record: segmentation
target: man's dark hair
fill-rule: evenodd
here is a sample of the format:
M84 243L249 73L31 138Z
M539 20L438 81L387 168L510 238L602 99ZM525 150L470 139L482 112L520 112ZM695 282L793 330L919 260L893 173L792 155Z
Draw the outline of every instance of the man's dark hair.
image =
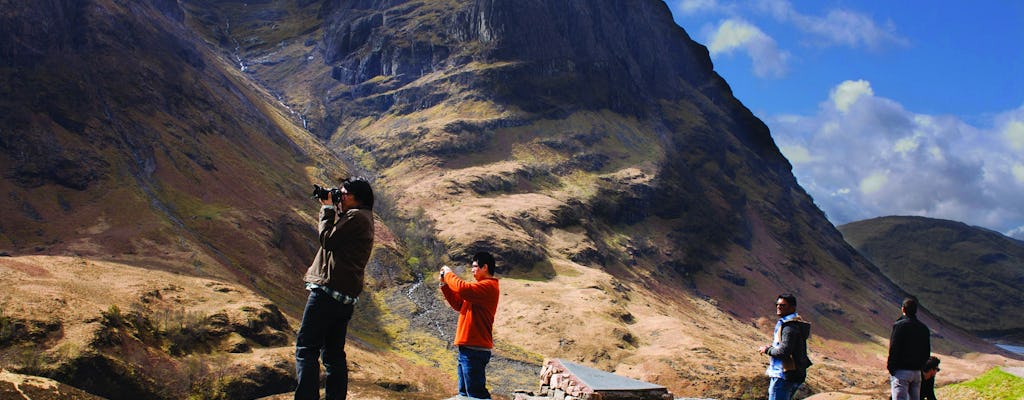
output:
M373 209L374 199L374 195L371 187L368 181L363 177L351 177L342 182L342 187L358 201L362 207L369 209Z
M940 369L938 367L940 363L940 360L936 357L931 355L924 365L923 369L921 370L926 371L934 369L936 370Z
M794 294L784 293L779 295L777 299L782 299L786 301L790 306L795 308L797 305L797 300Z
M486 252L478 252L473 256L472 261L476 262L479 266L488 265L488 274L494 275L496 267L494 257L490 253Z
M915 316L918 309L918 299L913 296L909 296L903 300L902 305L903 310L906 315L911 316Z

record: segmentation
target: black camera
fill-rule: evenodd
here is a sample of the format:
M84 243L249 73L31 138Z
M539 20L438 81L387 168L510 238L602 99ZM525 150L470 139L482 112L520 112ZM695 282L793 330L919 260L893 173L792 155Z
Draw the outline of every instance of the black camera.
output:
M329 193L333 202L337 203L341 201L341 193L340 189L336 188L325 188L315 184L312 186L314 187L313 192L311 197L316 199L325 200L328 198Z

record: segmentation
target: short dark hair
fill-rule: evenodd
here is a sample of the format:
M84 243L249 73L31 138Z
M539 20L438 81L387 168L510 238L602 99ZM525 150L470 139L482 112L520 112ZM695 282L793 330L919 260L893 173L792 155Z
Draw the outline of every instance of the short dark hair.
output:
M496 267L494 257L490 253L486 252L478 252L473 256L472 261L477 263L478 266L487 265L488 267L488 272L494 276Z
M357 176L358 177L350 177L342 182L342 187L360 203L360 205L368 209L372 209L374 202L374 195L371 187L366 178Z
M934 369L936 370L940 369L938 367L940 363L940 361L937 357L933 356L930 356L928 360L926 361L922 370L926 371Z
M788 293L783 293L778 296L776 300L780 299L784 300L791 306L795 308L797 305L797 301L796 297L792 294Z
M918 309L918 299L914 296L908 296L903 300L902 305L903 311L906 315L911 316L915 316Z

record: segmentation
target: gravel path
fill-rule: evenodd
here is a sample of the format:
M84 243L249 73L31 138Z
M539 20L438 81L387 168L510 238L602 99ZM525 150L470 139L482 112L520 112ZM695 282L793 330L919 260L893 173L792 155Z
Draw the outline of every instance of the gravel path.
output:
M1024 367L1003 367L1002 370L1008 373L1010 373L1019 377L1024 378Z

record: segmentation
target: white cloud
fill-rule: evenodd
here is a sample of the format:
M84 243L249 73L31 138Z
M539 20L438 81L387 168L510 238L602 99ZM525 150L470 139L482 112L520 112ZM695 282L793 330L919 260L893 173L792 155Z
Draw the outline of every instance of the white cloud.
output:
M1013 237L1019 240L1024 240L1024 225L1022 225L1010 230L1006 232L1004 232L1004 235L1008 236Z
M845 81L833 89L830 94L830 98L836 109L842 112L848 112L851 105L857 101L861 96L873 97L874 94L869 82L861 80L855 81Z
M796 164L816 161L816 157L812 156L808 149L806 147L799 145L789 145L787 146L780 146L781 151L790 162Z
M758 3L758 8L780 21L792 23L796 28L811 35L809 41L828 46L835 45L843 45L851 47L865 47L871 49L879 49L889 45L904 46L908 44L908 40L895 33L896 29L893 22L877 23L869 16L853 11L841 9L832 9L824 16L812 16L799 13L788 0L763 0Z
M956 117L918 114L908 111L900 103L875 95L868 81L844 81L832 89L815 114L768 117L766 121L784 154L794 163L794 174L835 225L883 215L916 215L960 221L1007 233L1013 232L1024 240L1024 173L1024 152L1014 147L1019 135L1024 135L1024 107L997 115L991 120L992 126L982 128L969 125Z
M721 21L717 30L712 35L709 41L708 47L712 56L730 52L744 47L749 43L766 36L758 28L742 20L732 19Z
M885 187L888 182L888 173L884 171L876 171L861 180L859 184L859 189L861 193L868 196L873 195L885 188Z
M712 11L718 9L719 6L716 0L682 0L677 3L678 5L676 9L685 15L690 15L702 12Z
M1003 133L1007 141L1011 147L1017 150L1024 150L1024 121L1016 120L1006 124Z
M814 17L802 17L795 20L797 27L822 38L829 44L838 44L853 47L863 46L872 49L878 49L890 44L901 46L907 45L908 41L896 34L894 25L890 22L886 23L882 26L878 25L869 16L846 10L832 10L824 18Z
M770 15L779 20L786 20L790 19L791 15L797 14L792 5L789 1L769 0L763 0L756 3L757 8L767 12Z
M783 76L787 69L788 53L779 49L775 41L757 27L741 19L733 18L722 21L707 42L712 57L730 54L738 50L745 51L752 61L755 76L765 78L770 77L775 78Z
M912 152L918 148L920 144L917 136L912 137L900 139L894 145L894 151L902 154L906 154Z
M1024 164L1019 164L1019 163L1012 166L1011 170L1014 177L1017 183L1024 186Z

